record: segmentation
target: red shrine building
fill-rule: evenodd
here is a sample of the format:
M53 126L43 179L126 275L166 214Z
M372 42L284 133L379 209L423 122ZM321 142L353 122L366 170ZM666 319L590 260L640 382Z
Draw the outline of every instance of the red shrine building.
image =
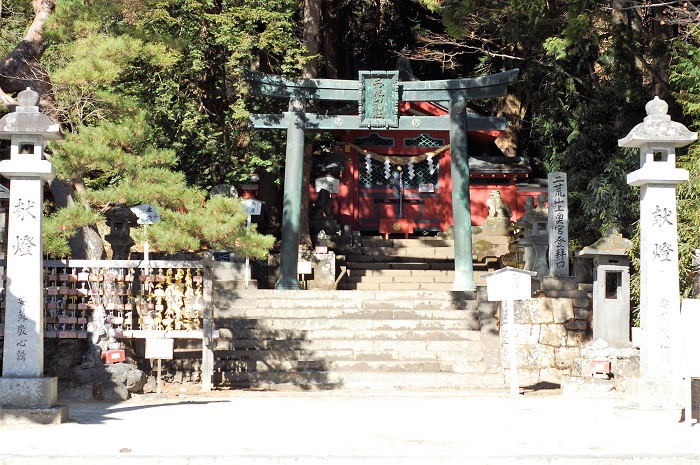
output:
M309 189L311 201L315 203L319 191L324 188L331 193L330 210L333 218L343 227L369 233L382 231L383 223L403 219L410 222L413 232L446 232L452 225L452 200L451 159L449 131L423 131L418 127L412 131L372 129L334 130L337 141L332 154L315 157ZM500 191L501 197L514 214L510 219L514 221L523 216L526 197L546 191L528 183L531 169L527 159L504 156L493 142L503 133L499 130L468 130L468 152L470 156L470 205L472 225L482 225L489 212L487 201L494 190ZM401 102L399 109L401 116L433 116L448 115L447 109L436 104L427 102Z

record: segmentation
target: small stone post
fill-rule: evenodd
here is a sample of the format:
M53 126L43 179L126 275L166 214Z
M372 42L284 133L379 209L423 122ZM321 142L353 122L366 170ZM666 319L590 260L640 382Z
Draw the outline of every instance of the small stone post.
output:
M689 144L697 139L697 135L679 123L671 121L666 102L656 97L646 105L647 117L624 138L618 141L620 147L634 147L640 149L640 169L628 174L627 181L629 185L640 187L640 325L643 339L640 354L640 378L629 385L630 399L634 407L672 410L678 407L675 390L677 386L678 368L678 350L675 336L680 316L680 305L676 200L675 186L690 179L688 171L675 167L675 149Z
M514 300L527 300L531 298L531 286L532 278L536 273L531 271L508 267L481 275L486 279L488 301L501 301L501 321L504 323L501 330L501 337L502 345L507 355L510 377L510 393L514 396L519 396L519 388L517 358L517 348L518 342L516 333Z
M8 236L6 306L3 368L0 380L0 401L2 421L18 418L41 423L57 423L67 419L67 407L56 407L57 393L57 378L44 378L44 302L42 224L43 220L42 213L44 183L54 178L54 172L51 163L42 157L46 139L62 139L59 127L45 115L40 113L37 105L39 94L28 88L18 94L18 106L16 111L5 116L0 121L0 138L11 140L11 159L0 161L0 173L10 180L10 194Z

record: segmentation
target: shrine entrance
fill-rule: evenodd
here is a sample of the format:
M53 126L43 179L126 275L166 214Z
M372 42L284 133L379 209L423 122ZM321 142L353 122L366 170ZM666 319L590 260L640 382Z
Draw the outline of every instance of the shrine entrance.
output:
M280 277L276 284L275 289L300 289L297 274L301 201L302 180L304 130L390 130L423 133L427 131L449 131L449 141L441 147L450 149L449 180L440 183L440 167L435 168L436 153L401 153L391 158L373 156L369 151L361 148L357 152L365 157L363 172L359 171L356 202L353 208L357 208L357 227L377 222L380 232L411 232L417 223L429 229L439 214L445 195L440 190L449 188L454 232L455 278L452 289L456 291L475 291L476 287L473 274L467 131L505 130L505 118L467 116L466 101L506 95L507 86L516 81L518 69L483 77L436 81L398 81L399 71L360 71L359 81L316 79L295 81L251 71L246 76L252 94L289 99L289 111L281 115L267 114L250 115L252 128L287 129ZM306 113L307 100L355 101L358 105L358 115L319 115ZM401 115L398 109L405 102L442 102L446 114L437 116ZM416 166L426 170L416 177Z
M356 206L352 221L352 229L362 231L379 231L385 235L395 231L397 225L418 231L437 231L444 230L441 226L441 210L452 206L443 201L442 194L449 191L446 187L448 167L444 162L449 146L445 138L433 138L426 134L401 133L391 132L392 137L383 136L378 132L370 132L366 135L359 134L350 145L348 168L357 171L348 182L356 187L354 194L347 199L339 199L345 209L351 208L350 202Z

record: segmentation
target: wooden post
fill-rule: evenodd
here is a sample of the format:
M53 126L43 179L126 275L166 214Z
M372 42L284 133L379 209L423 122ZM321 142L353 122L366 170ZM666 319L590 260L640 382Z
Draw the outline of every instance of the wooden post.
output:
M202 358L201 375L202 391L208 392L212 390L213 386L214 357L213 316L213 269L212 258L209 257L204 264L203 296L204 304L204 308L202 320L202 328L203 332L202 339Z

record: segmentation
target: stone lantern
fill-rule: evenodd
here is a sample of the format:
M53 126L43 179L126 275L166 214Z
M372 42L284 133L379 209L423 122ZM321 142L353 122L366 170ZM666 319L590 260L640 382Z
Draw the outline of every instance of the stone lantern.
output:
M539 206L535 206L533 197L529 195L525 206L526 212L518 221L515 225L523 228L524 232L523 238L518 241L517 246L522 247L525 261L524 270L533 271L540 277L549 275L549 266L547 261L548 255L549 240L548 229L548 210L545 204L546 195L542 194L538 198Z
M110 244L113 252L112 257L113 260L125 260L129 258L129 250L135 244L130 235L130 228L137 224L137 217L126 204L119 203L105 212L105 216L111 232L105 236L105 240Z
M10 180L10 192L6 272L7 276L3 368L0 380L0 421L21 418L33 418L35 422L56 423L67 419L67 407L56 406L57 394L57 378L44 376L44 303L42 226L43 220L42 212L44 183L54 179L53 166L44 157L45 141L63 139L58 125L53 123L49 117L39 112L37 92L28 88L17 95L18 105L15 111L4 116L0 121L0 138L11 140L11 159L0 161L0 173Z
M689 179L689 171L675 167L675 150L691 143L697 139L697 134L688 130L684 125L670 120L667 103L656 97L646 105L647 117L624 138L618 141L619 146L640 149L640 168L627 176L628 185L640 187L640 324L642 340L640 347L640 377L637 384L629 386L634 407L672 409L677 406L673 396L677 374L678 359L675 334L680 320L680 304L676 199L675 186Z
M630 342L630 284L629 261L627 254L632 244L630 240L625 238L616 228L612 228L607 235L589 246L585 247L576 254L581 258L592 258L594 271L593 298L593 340L602 339L607 342Z

